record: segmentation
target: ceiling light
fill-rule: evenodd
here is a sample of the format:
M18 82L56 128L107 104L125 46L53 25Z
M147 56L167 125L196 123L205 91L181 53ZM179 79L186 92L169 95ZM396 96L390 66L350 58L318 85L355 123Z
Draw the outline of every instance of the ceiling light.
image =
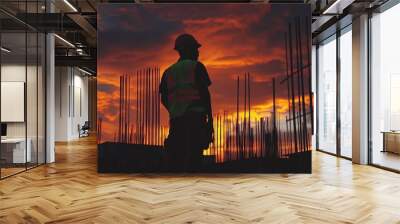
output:
M337 15L342 14L344 9L345 9L355 2L357 0L336 0L330 5L328 7L322 14L325 15Z
M90 76L94 75L93 74L85 70L78 67L78 70Z
M56 37L62 41L66 44L73 48L75 48L75 45L74 45L70 42L60 36L56 34L54 34L55 36Z
M83 49L79 48L77 48L76 51L78 54L79 55L84 55Z
M1 51L3 51L7 53L10 53L12 51L4 47L1 47Z
M322 14L331 14L331 12L330 11L336 7L337 7L337 3L338 5L341 0L337 0L332 4L325 10L324 11Z
M67 4L74 12L78 12L78 10L67 0L63 0L65 4Z

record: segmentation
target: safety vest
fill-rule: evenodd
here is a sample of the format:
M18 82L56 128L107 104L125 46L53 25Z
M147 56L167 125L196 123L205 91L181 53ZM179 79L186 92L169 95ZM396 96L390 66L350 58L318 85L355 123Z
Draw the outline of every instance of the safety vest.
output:
M195 81L195 73L197 61L189 60L180 60L166 70L166 80L168 92L168 109L170 117L171 118L182 116L185 112L189 111L204 112L206 109L195 102L200 100L200 95L197 87Z

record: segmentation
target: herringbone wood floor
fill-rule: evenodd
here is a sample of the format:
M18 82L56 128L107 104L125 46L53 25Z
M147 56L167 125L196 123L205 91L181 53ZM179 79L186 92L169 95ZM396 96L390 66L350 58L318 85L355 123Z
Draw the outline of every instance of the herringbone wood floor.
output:
M313 175L239 175L154 175L96 174L96 147L94 137L66 144L57 144L57 163L40 167L10 178L0 181L0 223L181 223L352 223L400 223L400 175L371 167L354 165L349 161L317 152L313 153Z

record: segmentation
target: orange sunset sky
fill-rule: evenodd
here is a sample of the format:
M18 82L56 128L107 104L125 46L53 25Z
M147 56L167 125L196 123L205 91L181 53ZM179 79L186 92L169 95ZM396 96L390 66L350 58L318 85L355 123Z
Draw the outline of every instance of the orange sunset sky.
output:
M102 119L102 131L104 140L111 140L118 127L119 89L119 77L123 74L135 74L137 69L156 66L161 68L161 73L170 65L176 62L178 58L177 52L173 50L175 38L181 33L191 33L202 45L199 60L206 66L212 82L211 88L213 113L233 113L236 109L236 76L241 75L241 90L243 94L244 73L251 73L251 103L253 116L264 116L272 110L272 89L271 80L275 77L277 81L277 99L278 111L284 116L288 109L286 85L279 82L286 77L285 34L288 29L288 23L293 22L295 18L299 18L303 21L310 17L310 10L307 5L283 4L272 5L268 4L144 4L140 5L124 4L101 4L98 11L98 117ZM305 37L308 27L300 30L303 38L303 50L307 43ZM168 123L166 111L162 107L162 121L167 127ZM132 104L131 109L134 115L136 108Z

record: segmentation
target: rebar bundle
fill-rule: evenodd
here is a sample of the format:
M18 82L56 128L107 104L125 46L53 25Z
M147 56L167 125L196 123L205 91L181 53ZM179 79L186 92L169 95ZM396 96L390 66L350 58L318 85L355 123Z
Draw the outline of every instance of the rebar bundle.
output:
M118 131L114 141L121 143L133 144L162 145L164 134L161 126L160 111L160 96L158 91L158 87L160 79L160 69L156 67L154 68L146 68L137 70L135 75L124 75L120 76L119 104L118 125Z
M135 142L136 144L157 145L163 145L163 130L161 126L160 111L160 95L158 91L158 86L161 78L160 74L160 70L157 66L156 68L147 68L138 70L136 74L136 121Z

